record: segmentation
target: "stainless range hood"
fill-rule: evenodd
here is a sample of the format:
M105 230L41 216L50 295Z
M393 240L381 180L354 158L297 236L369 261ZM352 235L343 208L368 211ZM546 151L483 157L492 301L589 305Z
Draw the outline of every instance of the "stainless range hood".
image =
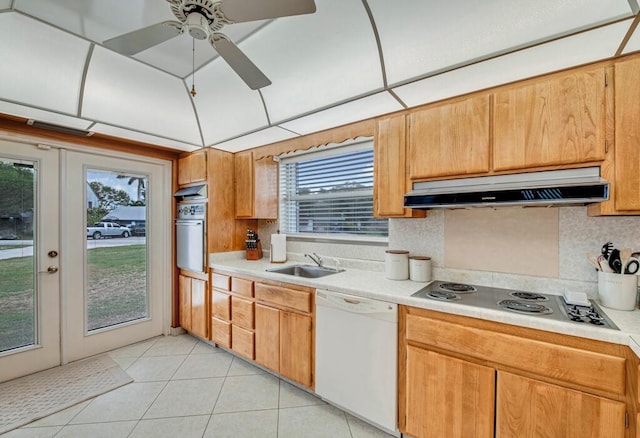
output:
M413 190L404 196L404 207L418 209L476 207L503 206L521 205L526 206L580 205L605 201L609 198L609 183L600 177L600 167L584 168L468 178L413 183Z

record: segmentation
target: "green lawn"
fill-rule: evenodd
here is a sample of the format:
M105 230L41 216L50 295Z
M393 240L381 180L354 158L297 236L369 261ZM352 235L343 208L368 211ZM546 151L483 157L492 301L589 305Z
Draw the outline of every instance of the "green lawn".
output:
M18 245L4 245L0 244L0 250L4 250L15 249L23 248L31 246L31 245L24 244Z
M88 269L87 273L89 289L88 296L89 330L145 317L147 313L146 292L146 245L130 245L117 247L92 249L88 251ZM0 351L33 343L33 299L34 279L33 256L0 260Z

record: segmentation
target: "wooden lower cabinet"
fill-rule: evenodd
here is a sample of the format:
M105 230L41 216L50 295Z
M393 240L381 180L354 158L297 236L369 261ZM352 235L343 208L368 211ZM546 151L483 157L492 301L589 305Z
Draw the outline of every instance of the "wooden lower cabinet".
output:
M554 438L577 437L618 438L637 436L636 414L640 405L639 361L635 353L625 346L466 317L400 305L399 320L399 427L401 432L414 438L447 437Z
M256 362L261 365L274 371L279 372L280 368L280 310L259 304L256 304L255 315L255 325L256 337L255 358Z
M232 328L232 333L231 337L232 341L232 350L248 359L253 360L255 356L254 355L254 339L255 333L251 330L245 329L234 324L230 327Z
M218 344L227 348L231 348L231 338L232 334L231 329L231 323L227 321L222 320L212 316L211 323L211 328L212 334L211 338L214 343Z
M186 330L200 337L205 338L209 338L209 324L208 287L208 281L201 278L197 278L186 275L180 274L179 279L180 315L180 325Z
M406 386L406 420L405 433L417 437L494 437L494 403L495 369L471 363L410 345L407 349L406 368L407 382L412 382Z
M625 436L625 403L615 401L505 372L498 372L496 412L496 436L501 438L512 437L594 437L621 438Z

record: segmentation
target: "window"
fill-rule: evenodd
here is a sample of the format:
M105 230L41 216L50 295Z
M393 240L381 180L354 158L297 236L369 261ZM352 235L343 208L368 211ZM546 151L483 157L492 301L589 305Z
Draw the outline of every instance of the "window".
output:
M355 236L373 236L386 237L388 233L388 219L373 218L373 146L371 141L362 143L284 158L280 158L280 226L282 231L288 234L304 233Z

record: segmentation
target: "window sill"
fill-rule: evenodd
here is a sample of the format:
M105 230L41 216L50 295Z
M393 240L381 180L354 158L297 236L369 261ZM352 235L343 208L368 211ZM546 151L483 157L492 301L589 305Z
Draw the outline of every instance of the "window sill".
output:
M287 241L294 241L322 243L345 244L365 245L374 246L388 246L388 237L358 236L349 236L325 234L308 234L302 233L288 234L287 232Z

